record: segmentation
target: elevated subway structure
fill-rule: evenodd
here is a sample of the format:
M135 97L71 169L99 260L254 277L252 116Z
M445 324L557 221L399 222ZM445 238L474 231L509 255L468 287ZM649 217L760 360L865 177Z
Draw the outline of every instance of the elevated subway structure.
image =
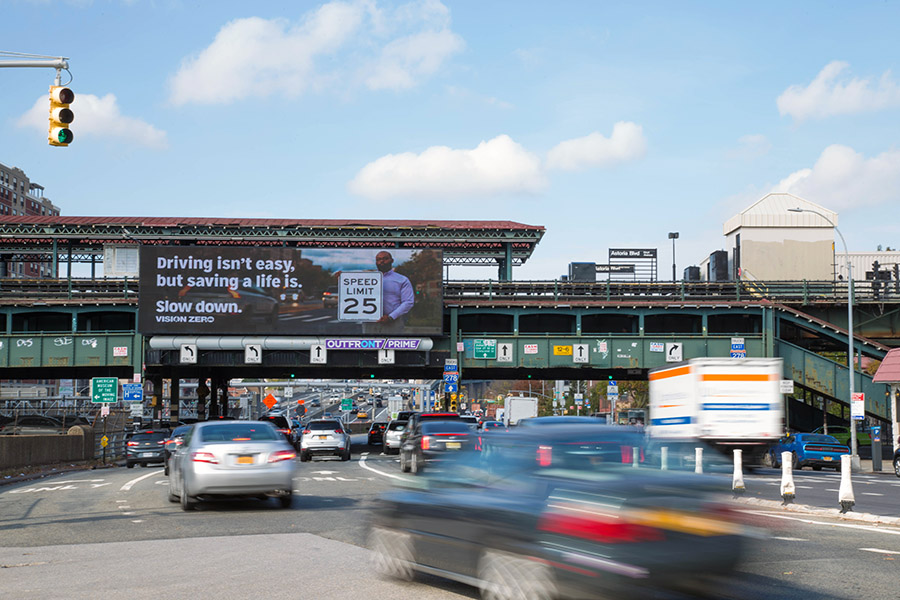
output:
M380 364L373 350L331 351L327 365L311 365L309 348L323 339L303 336L196 336L185 330L200 351L195 364L183 364L178 353L182 341L164 336L144 337L137 332L136 317L141 281L128 277L71 277L38 280L4 279L0 283L0 312L5 318L5 334L0 336L0 371L7 380L112 375L129 379L138 372L151 381L208 378L221 406L228 379L236 377L307 378L440 378L445 358L458 359L465 379L646 379L647 370L667 363L659 344L681 344L683 357L729 355L734 337L742 340L748 356L782 356L785 360L785 377L795 380L799 393L845 404L847 399L846 330L840 315L846 315L847 287L844 282L608 282L512 281L511 267L528 259L543 234L543 228L507 222L427 221L324 221L58 217L45 219L0 217L0 235L6 260L50 260L56 267L69 261L95 261L108 246L186 246L283 247L440 248L445 265L478 264L498 268L496 281L443 281L443 322L440 335L426 336L415 350L396 352L394 364ZM858 351L867 359L879 360L890 346L900 345L900 296L882 288L877 295L860 281L854 294ZM883 420L889 413L885 389L860 372L857 389L866 392L866 411ZM512 350L508 361L477 354L478 340L491 340ZM245 364L242 346L258 342L264 349L263 364ZM583 345L589 349L586 362L577 363L563 349Z

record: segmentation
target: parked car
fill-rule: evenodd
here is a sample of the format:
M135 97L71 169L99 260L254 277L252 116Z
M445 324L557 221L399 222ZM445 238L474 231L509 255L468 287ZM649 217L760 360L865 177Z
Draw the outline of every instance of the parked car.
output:
M165 462L165 443L169 436L169 430L143 430L132 435L126 443L126 468L133 468L137 463L144 467L150 464Z
M851 431L849 427L829 425L827 434L824 427L820 427L810 432L816 434L823 434L832 436L838 440L843 445L849 446L851 442ZM871 437L868 431L863 431L861 427L857 427L857 442L858 446L867 446L871 445Z
M406 430L408 422L407 420L394 419L389 422L385 430L383 438L383 452L386 454L392 454L399 451L403 434Z
M631 429L572 425L520 431L493 437L501 450L489 457L477 452L460 452L439 471L428 472L419 486L386 492L377 502L369 540L380 572L407 581L419 570L481 587L482 598L551 598L650 597L645 586L671 588L708 586L709 597L722 597L729 590L716 590L717 577L730 586L727 576L738 568L747 530L737 521L737 513L718 495L728 491L729 480L701 474L632 468L621 461L632 447L641 447L646 438Z
M172 430L169 436L164 443L164 474L169 475L169 462L176 449L181 446L185 435L192 425L187 424L179 426Z
M799 470L806 466L810 466L817 471L824 466L840 470L841 466L841 456L850 453L850 449L846 446L841 444L836 438L830 435L807 433L797 433L785 436L780 439L769 449L765 459L767 464L776 468L781 466L782 452L792 452L793 469Z
M292 502L296 452L271 423L258 421L206 421L194 425L187 433L173 456L169 473L169 501L180 502L184 510L192 510L198 501L221 496L277 497L282 507L289 508Z
M7 422L0 426L0 435L37 435L62 434L66 432L68 428L63 426L63 422L54 418L40 415L25 415L12 418Z
M900 447L895 451L893 459L893 466L895 474L900 479Z
M351 444L350 433L339 420L329 419L321 419L308 422L302 434L300 452L300 460L304 462L311 460L312 456L325 455L332 455L340 457L343 462L351 459Z
M384 432L388 424L384 422L373 422L369 430L367 441L369 445L383 444Z
M475 449L478 442L477 436L468 423L461 421L434 420L430 421L426 420L417 424L409 430L400 447L400 467L403 472L421 473L427 465L436 463L446 458L447 454L467 450Z

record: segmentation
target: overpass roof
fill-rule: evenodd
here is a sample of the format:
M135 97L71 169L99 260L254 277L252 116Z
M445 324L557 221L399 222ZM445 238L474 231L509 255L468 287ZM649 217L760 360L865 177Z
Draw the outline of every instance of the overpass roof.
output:
M303 247L364 247L431 248L443 250L446 264L494 264L505 257L507 245L511 250L514 264L521 264L528 260L546 228L509 221L351 219L269 219L200 217L1 216L0 221L0 252L46 249L55 242L78 252L97 250L108 244L202 245L255 246L268 245Z
M890 350L883 360L872 380L877 383L900 383L900 348L895 348Z

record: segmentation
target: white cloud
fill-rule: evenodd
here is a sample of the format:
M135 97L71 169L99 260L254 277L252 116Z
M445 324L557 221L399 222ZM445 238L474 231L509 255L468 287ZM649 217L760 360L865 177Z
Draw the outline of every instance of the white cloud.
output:
M227 103L250 97L266 97L279 92L295 98L310 89L319 89L334 81L343 89L363 84L371 89L408 89L439 70L446 60L464 47L463 39L449 30L449 12L443 4L434 0L418 0L389 12L379 9L373 0L349 3L336 1L328 3L309 13L297 24L285 19L266 19L255 17L234 20L222 27L211 44L196 55L185 60L171 81L171 100L175 105Z
M454 149L444 146L432 146L419 154L407 153L386 155L364 166L348 185L350 191L361 196L376 199L402 197L426 199L520 193L535 193L541 191L546 185L539 158L526 150L506 135L500 135L488 141L483 141L473 149Z
M868 159L851 148L837 144L826 147L813 167L802 169L790 174L770 191L777 192L788 192L804 198L833 210L890 203L896 206L900 201L900 151L892 150Z
M109 94L102 97L89 94L77 93L71 107L76 117L71 126L77 144L81 136L111 138L126 142L130 145L138 145L156 149L164 149L168 146L166 132L138 118L122 115L115 95ZM20 117L16 123L21 127L28 127L46 131L48 124L48 99L45 95L38 98L33 107Z
M855 78L839 80L839 76L849 68L848 62L834 61L824 67L812 82L807 86L792 85L777 98L777 105L781 115L790 115L797 121L809 118L820 118L838 115L874 111L890 107L900 106L900 87L892 80L890 71L886 71L876 83L868 79Z
M614 125L612 135L608 138L597 132L592 133L584 137L563 141L550 150L547 157L547 164L549 168L573 171L593 167L603 167L617 163L641 158L645 154L647 144L640 125L630 122L619 122Z

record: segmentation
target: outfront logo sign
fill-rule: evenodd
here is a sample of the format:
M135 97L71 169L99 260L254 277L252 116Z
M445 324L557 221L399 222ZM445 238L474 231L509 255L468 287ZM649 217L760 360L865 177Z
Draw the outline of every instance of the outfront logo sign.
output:
M403 336L440 334L442 329L442 306L441 285L442 253L437 250L374 249L222 247L203 246L161 247L147 246L140 249L140 278L139 329L142 334L357 335Z

